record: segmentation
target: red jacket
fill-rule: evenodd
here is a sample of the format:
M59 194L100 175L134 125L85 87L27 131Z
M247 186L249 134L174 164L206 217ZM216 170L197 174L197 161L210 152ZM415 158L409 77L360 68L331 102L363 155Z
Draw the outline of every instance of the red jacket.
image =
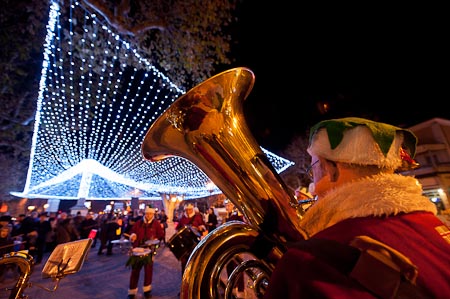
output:
M384 219L369 217L348 219L318 233L310 239L322 239L335 240L347 245L355 236L364 235L371 237L388 245L405 255L418 267L419 273L417 285L426 289L431 298L448 298L450 291L450 244L434 229L443 225L433 214L425 212L418 212ZM270 290L264 298L356 298L360 299L369 298L376 298L333 266L312 254L306 251L295 249L289 249L278 263L270 281Z
M414 178L395 175L383 175L369 178L333 190L314 204L300 221L305 239L318 240L334 240L347 245L354 237L363 235L368 236L393 248L408 258L418 269L417 285L431 298L450 298L450 230L435 216L436 208L429 199L421 195L421 188ZM310 251L290 248L278 262L270 280L268 289L263 299L274 298L376 298L338 269L336 265L346 260L345 251L339 259L340 252L332 253L339 257L330 263ZM381 277L372 277L378 281Z
M133 225L131 229L130 234L135 233L137 237L133 243L133 247L139 247L144 245L147 240L158 240L164 237L164 232L159 221L155 218L149 223L147 223L144 218L139 220Z
M180 230L182 227L186 226L190 226L198 230L200 226L205 226L205 223L201 214L197 213L195 213L192 217L188 217L185 212L183 215L179 221L176 227L176 230Z

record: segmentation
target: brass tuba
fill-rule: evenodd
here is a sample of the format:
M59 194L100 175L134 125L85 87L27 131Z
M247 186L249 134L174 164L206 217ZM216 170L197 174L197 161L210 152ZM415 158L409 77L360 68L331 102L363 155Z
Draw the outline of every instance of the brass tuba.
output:
M220 226L202 239L191 254L184 273L181 288L181 298L230 298L239 276L244 273L248 276L247 287L253 290L257 298L262 297L276 263L285 251L287 243L302 239L298 220L304 212L290 190L281 179L250 132L244 119L242 102L246 99L253 87L255 78L253 72L246 68L234 68L213 76L195 87L179 98L158 118L148 131L142 145L142 152L145 159L151 161L158 161L170 156L180 156L192 161L208 176L245 216L246 222L228 222ZM224 279L222 272L230 260L234 260L234 270Z

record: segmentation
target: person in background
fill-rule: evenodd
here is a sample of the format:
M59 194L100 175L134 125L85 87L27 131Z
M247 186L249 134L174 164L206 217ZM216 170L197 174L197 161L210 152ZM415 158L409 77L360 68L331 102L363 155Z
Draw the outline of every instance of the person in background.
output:
M13 222L12 230L11 232L11 236L15 242L19 242L14 247L14 251L17 251L25 249L24 241L23 240L22 223L26 216L25 214L19 214Z
M88 212L90 213L87 213L83 220L81 221L80 226L80 238L82 239L87 239L92 229L96 229L97 227L97 222L93 217L93 216L92 212Z
M0 229L0 257L1 257L5 254L7 254L13 252L14 246L14 241L11 236L12 226L10 227L7 225L3 225ZM0 282L3 282L7 270L11 270L15 271L17 267L15 264L11 263L12 264L0 264Z
M109 214L108 214L102 213L104 214L97 214L97 216L95 219L97 222L97 232L93 244L95 248L97 243L101 243L102 227L105 222L106 224L107 219ZM105 229L104 231L106 231Z
M73 222L73 218L66 213L67 212L61 212L63 213L59 214L59 218L56 227L55 236L56 234L56 243L57 245L80 239L80 235Z
M45 251L48 252L52 252L56 245L56 229L58 221L58 217L57 217L56 213L53 212L49 214L48 220L51 226L51 231L47 233L46 238L46 242Z
M16 218L16 219L13 223L13 229L11 233L12 238L13 237L18 236L22 233L20 232L22 225L22 223L26 216L25 214L19 214Z
M205 224L203 218L200 213L196 213L192 204L190 202L184 206L184 212L181 217L175 229L177 231L181 230L183 227L187 226L191 228L194 232L196 234L200 237L201 235L199 232L206 229ZM180 260L181 264L181 275L183 275L189 256L184 255Z
M78 232L80 232L81 228L80 226L82 221L83 221L85 217L81 214L81 211L77 211L76 215L73 217L72 218L73 223Z
M0 228L4 226L10 226L12 229L13 225L12 216L8 214L6 214L1 216L0 217Z
M113 253L112 248L113 250L113 245L112 241L120 239L121 235L121 230L122 228L120 223L123 221L117 216L113 216L111 220L109 222L108 220L107 229L107 251L106 255L112 255Z
M227 214L225 218L225 222L232 221L244 221L244 217L242 213L239 212L239 211L231 201L227 201L225 204L225 209L226 207Z
M99 224L98 226L99 228L97 233L96 236L100 243L97 255L103 255L103 251L107 246L107 241L108 237L107 232L107 228L109 219L108 219L110 214L103 214L98 216L99 220L98 219Z
M181 218L180 213L178 210L174 210L173 217L173 221L175 225L178 223L180 218Z
M201 225L203 226L199 226L197 230L198 230L199 234L202 236L204 236L206 231L206 225ZM200 215L203 220L204 223L205 216L204 218L204 214L200 211L198 207L194 206L194 210L195 214Z
M417 138L411 131L387 124L360 118L343 118L322 121L311 128L309 145L307 150L311 157L310 171L313 182L309 190L317 199L300 220L300 231L305 241L300 241L292 245L277 263L263 299L280 298L382 298L447 298L450 293L450 229L436 217L436 206L423 193L423 189L416 178L399 174L418 165L413 159L416 151Z
M120 225L118 223L118 218L113 214L104 214L106 218L100 228L100 244L97 255L102 255L105 248L107 250L106 255L110 256L114 253L112 251L114 243L113 245L112 241L119 239L121 237L117 233L118 229L120 229Z
M30 255L35 256L36 254L36 242L38 234L37 232L38 212L33 210L28 216L21 214L18 219L19 221L13 230L12 235L14 237L21 237L23 242L24 249L28 251Z
M164 236L164 232L159 221L156 219L155 214L156 210L154 208L146 207L144 217L136 222L132 227L130 231L130 235L129 239L132 244L133 249L149 247L148 246L146 241L159 240ZM144 279L143 290L145 299L151 298L153 271L153 255L151 252L150 255L144 257L131 255L127 263L127 265L131 266L131 272L129 284L128 295L128 299L135 299L137 294L139 278L141 269L144 268Z
M158 219L161 224L163 228L164 234L163 238L161 240L164 244L165 246L166 244L166 230L168 227L168 222L167 224L168 218L168 216L166 214L164 209L162 209L158 215Z
M44 251L45 253L46 247L46 238L48 233L51 232L52 228L50 223L47 218L47 212L43 212L39 214L39 220L36 225L37 229L36 251L36 264L40 264L42 262Z
M216 228L218 223L217 216L215 213L214 209L213 207L209 207L207 212L206 219L205 219L207 231L210 232Z
M128 238L131 233L131 230L133 226L138 220L142 218L143 217L135 217L131 214L130 213L127 217L127 224L124 230L124 236Z
M81 221L80 226L80 239L84 239L88 238L92 230L97 230L98 228L98 224L96 220L94 219L93 214L92 212L88 212L83 220ZM91 248L95 248L96 243L94 243L97 239L95 234L93 240L93 244L92 244Z
M12 230L12 226L8 225L3 225L0 229L0 257L3 255L14 251L14 240L11 235Z

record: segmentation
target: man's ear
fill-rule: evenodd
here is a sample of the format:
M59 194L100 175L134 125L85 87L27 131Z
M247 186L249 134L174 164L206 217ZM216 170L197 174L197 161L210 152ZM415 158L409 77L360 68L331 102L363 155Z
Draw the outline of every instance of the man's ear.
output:
M328 173L330 178L330 182L335 182L338 180L339 176L339 169L335 161L326 160L323 164L325 166L326 170Z

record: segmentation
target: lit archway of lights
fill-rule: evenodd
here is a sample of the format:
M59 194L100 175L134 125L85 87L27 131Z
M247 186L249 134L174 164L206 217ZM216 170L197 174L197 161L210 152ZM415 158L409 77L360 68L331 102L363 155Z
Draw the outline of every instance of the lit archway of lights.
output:
M32 198L84 199L128 199L138 192L141 199L161 199L161 194L181 195L186 199L203 197L221 192L216 186L212 191L208 184L209 178L191 162L179 157L170 158L158 163L151 163L144 160L140 151L141 143L149 127L166 108L185 92L174 84L117 34L110 29L96 16L78 3L72 2L66 12L55 2L51 4L44 50L44 55L28 174L23 192L11 192L16 196ZM281 172L294 163L263 149L276 171ZM95 57L94 50L98 46L97 37L100 33L109 37L107 44L101 43L103 57Z

